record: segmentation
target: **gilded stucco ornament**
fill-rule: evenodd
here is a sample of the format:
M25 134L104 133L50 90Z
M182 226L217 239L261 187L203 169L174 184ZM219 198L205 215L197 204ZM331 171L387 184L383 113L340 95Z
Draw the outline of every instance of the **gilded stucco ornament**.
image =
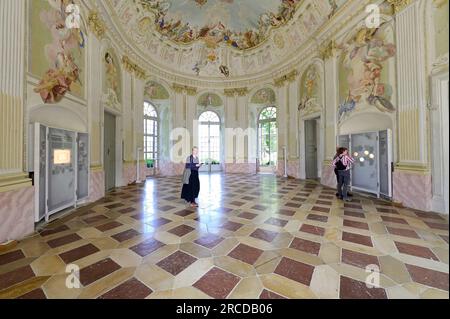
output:
M394 8L395 12L397 13L401 11L413 1L411 0L387 0Z
M96 11L93 11L89 13L88 19L88 23L90 30L94 33L97 38L101 39L104 37L106 30L105 24Z
M141 79L145 79L146 78L146 74L144 69L138 66L136 63L132 62L128 56L123 56L122 58L122 62L124 67L127 72L134 74L137 78Z

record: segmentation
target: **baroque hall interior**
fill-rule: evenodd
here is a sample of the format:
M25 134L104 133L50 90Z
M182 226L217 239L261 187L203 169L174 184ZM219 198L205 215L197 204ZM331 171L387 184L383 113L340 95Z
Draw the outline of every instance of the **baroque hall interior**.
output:
M23 298L61 298L252 299L287 298L358 299L449 298L449 38L449 0L0 0L0 299ZM71 288L66 280L71 268L78 273ZM376 274L376 285L367 285L368 271Z

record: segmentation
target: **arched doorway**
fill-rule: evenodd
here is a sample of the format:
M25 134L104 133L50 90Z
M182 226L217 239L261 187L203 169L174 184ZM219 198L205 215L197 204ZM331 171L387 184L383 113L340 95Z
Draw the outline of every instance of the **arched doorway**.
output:
M276 113L276 107L272 106L263 108L260 113L258 119L258 141L259 171L261 172L272 173L276 171L278 155L278 135Z
M210 111L204 111L199 117L199 156L200 162L207 164L202 169L210 172L213 171L220 171L221 169L220 160L221 156L220 152L221 146L220 139L221 141L220 130L220 119L217 113Z

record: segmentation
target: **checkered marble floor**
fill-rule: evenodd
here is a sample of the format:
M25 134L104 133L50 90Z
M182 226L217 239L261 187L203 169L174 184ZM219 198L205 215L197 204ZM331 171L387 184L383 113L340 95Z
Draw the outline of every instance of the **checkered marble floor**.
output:
M20 242L8 251L0 252L0 298L449 298L449 218L440 215L395 207L386 202L356 195L352 203L344 203L335 198L335 191L313 182L283 179L268 175L214 175L201 175L200 208L190 208L179 197L181 186L179 177L147 179L146 183L117 189L98 202L79 209L50 223L42 230ZM71 264L79 267L80 288L70 289L66 287L66 266ZM370 288L366 284L368 266L379 269L379 286Z

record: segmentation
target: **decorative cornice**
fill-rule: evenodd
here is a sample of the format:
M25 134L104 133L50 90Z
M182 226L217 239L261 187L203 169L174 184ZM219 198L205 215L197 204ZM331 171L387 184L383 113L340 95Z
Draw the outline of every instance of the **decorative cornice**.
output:
M136 63L132 62L128 56L124 55L122 58L122 62L126 71L133 74L138 78L141 79L145 79L146 77L146 75L145 70L138 66Z
M395 166L394 170L397 171L413 173L417 174L426 175L430 174L430 168L426 165L416 164L400 163L396 163Z
M401 11L413 1L411 0L387 0L394 8L395 13L397 13Z
M224 95L228 97L233 97L237 95L238 96L245 96L248 94L249 90L247 87L241 87L243 88L238 88L224 89Z
M103 170L104 170L102 165L92 165L90 168L91 172L103 172Z
M189 86L177 84L175 82L172 86L172 87L176 93L185 93L188 95L193 96L197 94L197 88Z
M89 13L88 20L88 24L91 31L95 34L98 39L102 39L104 37L106 30L105 24L104 22L99 15L97 11L92 11Z
M276 87L280 87L284 86L286 82L294 82L296 79L298 75L298 71L296 69L278 78L274 79L274 83Z

